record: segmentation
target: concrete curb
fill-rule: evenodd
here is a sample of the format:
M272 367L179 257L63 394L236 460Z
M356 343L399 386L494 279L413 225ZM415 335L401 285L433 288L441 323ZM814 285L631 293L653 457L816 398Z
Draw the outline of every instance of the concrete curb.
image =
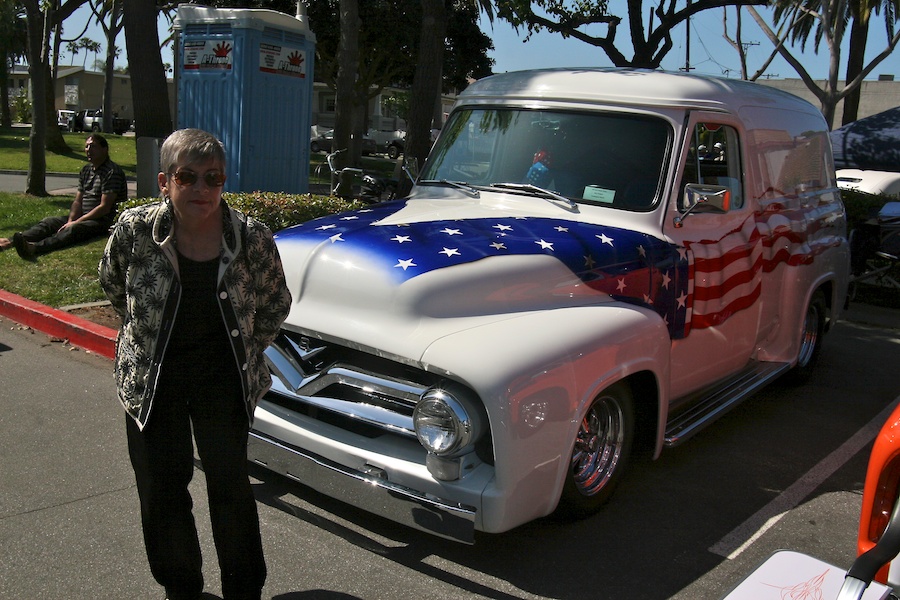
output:
M115 355L115 346L117 331L97 324L66 312L46 306L0 289L0 315L54 337L66 340L73 345L112 360Z

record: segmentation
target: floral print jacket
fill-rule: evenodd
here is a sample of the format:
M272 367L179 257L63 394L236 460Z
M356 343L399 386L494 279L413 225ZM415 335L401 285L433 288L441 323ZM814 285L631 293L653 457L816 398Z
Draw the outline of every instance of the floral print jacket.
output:
M115 374L120 402L141 428L148 424L158 377L181 296L177 257L174 241L173 211L169 200L125 210L117 220L99 266L100 284L123 321L116 343ZM291 297L287 288L280 258L271 232L265 225L227 206L223 200L222 205L223 231L222 250L219 265L217 295L237 365L240 369L248 417L251 421L257 403L272 384L263 353L277 334L290 309Z

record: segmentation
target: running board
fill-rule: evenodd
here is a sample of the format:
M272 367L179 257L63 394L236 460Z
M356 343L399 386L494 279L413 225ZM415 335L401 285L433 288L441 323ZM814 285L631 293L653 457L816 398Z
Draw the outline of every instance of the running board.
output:
M732 409L791 368L789 363L758 362L752 364L739 373L695 394L680 404L688 407L672 416L667 424L664 441L665 447L673 447L682 443Z

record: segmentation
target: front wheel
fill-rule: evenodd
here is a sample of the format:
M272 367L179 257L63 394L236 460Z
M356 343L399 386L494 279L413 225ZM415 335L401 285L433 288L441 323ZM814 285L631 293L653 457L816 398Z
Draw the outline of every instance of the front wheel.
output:
M567 518L583 518L596 512L611 496L622 477L631 452L634 434L634 414L632 393L628 385L620 382L608 388L595 398L582 418L573 445L569 470L567 474L559 504L557 514Z
M826 307L825 296L822 290L816 290L811 298L807 308L802 327L797 364L789 374L792 383L803 383L809 380L811 376L819 357L824 339L826 319Z
M400 150L396 146L392 145L387 148L387 153L388 157L392 160L396 160L400 154Z

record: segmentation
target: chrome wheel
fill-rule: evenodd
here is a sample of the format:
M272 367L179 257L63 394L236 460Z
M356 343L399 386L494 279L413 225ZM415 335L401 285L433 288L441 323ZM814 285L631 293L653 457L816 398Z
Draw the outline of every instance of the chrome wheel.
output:
M820 322L823 318L820 312L820 307L815 303L811 303L806 312L800 344L800 349L798 357L798 366L802 368L809 365L814 355L819 342L820 331Z
M817 290L813 295L808 306L804 317L799 344L797 363L790 373L790 378L793 383L803 383L808 381L818 360L824 338L826 317L826 308L824 292Z
M621 458L625 439L624 430L624 418L622 408L617 399L612 397L604 397L597 400L582 420L575 443L572 459L573 478L577 489L584 495L593 496L607 484Z
M622 474L631 451L634 423L632 400L630 389L626 384L620 383L612 386L596 397L582 418L573 444L570 465L559 506L559 512L566 516L582 517L592 514L610 497Z

